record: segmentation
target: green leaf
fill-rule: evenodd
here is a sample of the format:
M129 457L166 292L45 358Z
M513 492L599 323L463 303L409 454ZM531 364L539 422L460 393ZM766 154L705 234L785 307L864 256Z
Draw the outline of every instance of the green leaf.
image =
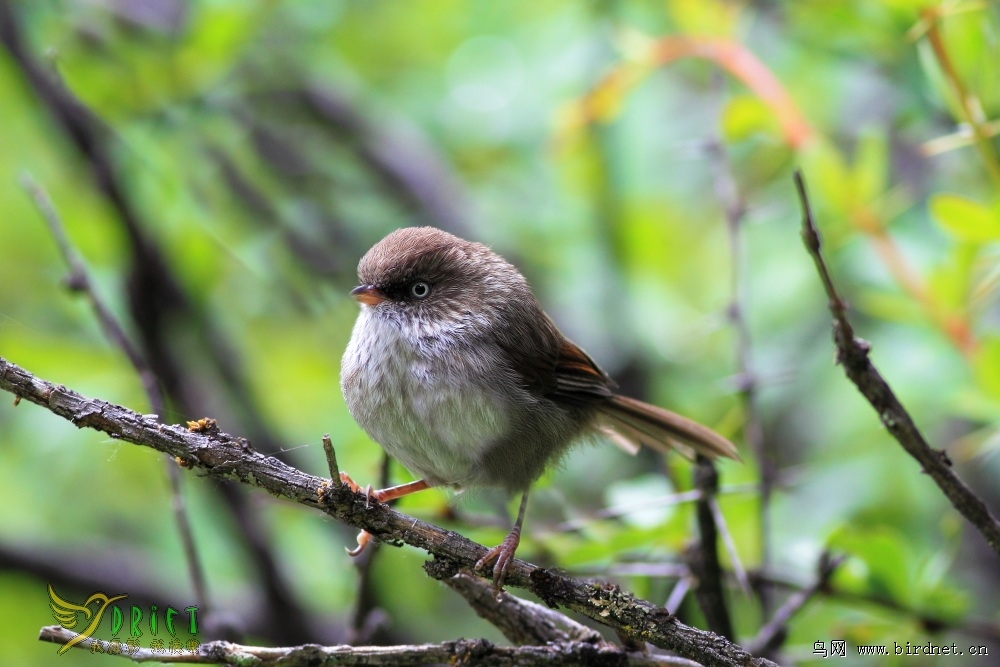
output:
M964 312L967 308L969 297L972 287L972 273L980 245L967 241L955 244L946 261L932 270L928 276L927 283L934 301L938 304L959 312Z
M937 194L930 199L930 211L943 229L957 239L975 242L986 242L1000 239L1000 216L995 208L990 208L961 196L949 194Z
M910 589L913 566L904 536L889 528L871 528L859 530L846 526L831 535L829 542L830 549L848 552L853 558L835 574L835 581L839 587L856 593L888 598L900 602L908 601L911 593Z
M906 293L870 289L862 291L854 298L854 302L858 308L882 320L911 324L922 323L926 321L926 313L922 305Z
M982 340L973 361L974 367L974 372L978 386L988 395L1000 400L1000 337L991 337Z
M888 150L885 132L865 132L860 138L857 147L853 170L855 194L859 202L867 202L881 195L886 188L886 177L888 173Z
M851 175L843 156L837 148L828 141L817 139L806 146L801 152L799 157L802 170L809 180L810 192L816 214L825 221L825 230L828 234L835 230L832 225L843 225L849 210L853 204L853 194L851 186Z
M734 96L725 107L721 119L722 130L725 140L729 142L736 142L744 140L758 133L774 134L777 125L769 108L758 98L745 95Z
M740 3L708 2L701 0L670 0L667 5L671 17L676 23L680 31L693 35L729 36L735 31L740 14Z

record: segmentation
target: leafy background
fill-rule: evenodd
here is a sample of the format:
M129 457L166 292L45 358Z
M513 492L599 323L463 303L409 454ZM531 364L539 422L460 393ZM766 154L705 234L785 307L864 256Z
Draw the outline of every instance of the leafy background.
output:
M150 406L133 369L103 334L86 300L65 290L66 265L23 184L26 174L50 196L100 293L139 341L147 334L128 295L148 305L163 340L163 360L188 394L161 416L169 422L215 416L223 428L318 475L326 469L319 436L330 432L342 466L360 480L378 481L382 453L351 420L338 391L338 366L357 308L347 296L359 255L394 227L429 223L489 244L520 266L559 325L631 392L699 419L741 441L745 421L759 422L776 477L769 503L759 491L761 462L745 448L744 464L722 464L722 506L742 565L798 586L811 581L823 550L849 555L828 589L794 618L780 657L803 664L818 660L812 642L883 643L982 645L1000 653L997 559L895 444L834 364L825 299L801 242L791 170L803 168L836 277L875 361L934 445L947 450L958 472L994 508L1000 507L997 422L1000 417L1000 340L996 334L1000 186L997 6L988 2L675 0L612 2L304 1L44 0L4 3L21 30L25 52L106 124L105 143L126 199L184 295L184 306L156 300L140 282L122 215L94 183L89 164L35 94L9 49L0 53L0 354L46 379L146 412ZM49 664L56 648L34 641L38 627L51 623L45 583L81 600L96 588L182 609L194 596L175 526L164 460L157 454L81 431L30 405L0 404L0 655L17 664ZM502 637L420 569L423 554L381 546L366 576L342 553L353 532L309 512L239 489L251 527L227 511L220 487L184 473L182 484L208 583L214 631L238 632L249 642L429 642L468 636ZM693 537L693 508L668 496L691 487L689 465L600 447L578 448L538 484L520 556L574 573L618 578L630 590L663 604L676 582L676 565ZM488 494L457 501L432 490L403 500L401 509L494 544L504 532ZM739 639L749 639L767 619L757 598L727 583ZM745 204L735 248L727 227L730 185ZM299 613L278 628L267 620L282 600ZM74 652L59 661L91 665L112 660ZM743 363L734 295L749 339ZM681 618L703 626L697 606L687 600ZM409 479L394 463L389 478Z

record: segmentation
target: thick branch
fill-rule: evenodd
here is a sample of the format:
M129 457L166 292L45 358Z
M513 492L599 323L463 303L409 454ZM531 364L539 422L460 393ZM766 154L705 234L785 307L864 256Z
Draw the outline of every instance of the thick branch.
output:
M218 431L192 432L178 426L165 425L123 407L97 399L89 399L69 389L46 382L0 357L0 388L42 406L82 428L92 428L113 437L168 453L209 477L237 481L263 489L276 496L315 508L358 528L363 528L385 542L405 543L433 554L436 560L427 568L439 579L471 568L486 552L486 548L454 533L398 513L383 504L369 502L364 493L355 494L342 484L327 485L325 480L304 472L254 450L248 441ZM529 589L550 606L561 605L592 618L637 641L647 642L708 665L772 665L769 661L755 657L722 637L684 625L660 606L637 599L613 585L581 582L516 559L508 572L507 584Z
M795 180L803 211L802 234L807 249L813 259L829 299L829 307L834 318L833 335L837 351L837 360L843 367L848 377L873 407L887 430L914 459L939 487L951 503L982 535L988 544L996 553L1000 555L1000 523L991 513L985 502L966 486L951 468L951 461L945 451L932 449L884 379L869 359L870 344L856 337L847 316L847 304L837 291L821 253L820 237L813 218L811 208L801 173L796 171Z

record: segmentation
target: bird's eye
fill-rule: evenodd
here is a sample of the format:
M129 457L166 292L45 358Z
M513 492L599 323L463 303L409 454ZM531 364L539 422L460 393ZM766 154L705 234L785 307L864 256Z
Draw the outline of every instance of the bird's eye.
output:
M411 284L409 291L412 297L419 299L424 299L431 293L431 286L427 283L422 281L418 281Z

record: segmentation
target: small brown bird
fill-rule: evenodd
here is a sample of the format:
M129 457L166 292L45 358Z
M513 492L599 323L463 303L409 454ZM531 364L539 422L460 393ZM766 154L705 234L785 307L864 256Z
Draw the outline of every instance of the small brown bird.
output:
M418 481L370 493L376 500L386 501L433 486L460 488L495 487L522 494L517 520L506 538L476 563L477 571L493 564L494 585L500 589L519 542L530 486L571 444L589 434L600 433L635 453L641 444L660 449L739 459L734 445L711 429L667 410L614 393L615 384L583 350L565 338L541 308L521 272L489 248L430 227L397 229L371 248L358 263L359 285L350 294L363 305L342 361L341 387L353 419L388 453L418 477ZM361 551L370 537L362 532L355 554Z

